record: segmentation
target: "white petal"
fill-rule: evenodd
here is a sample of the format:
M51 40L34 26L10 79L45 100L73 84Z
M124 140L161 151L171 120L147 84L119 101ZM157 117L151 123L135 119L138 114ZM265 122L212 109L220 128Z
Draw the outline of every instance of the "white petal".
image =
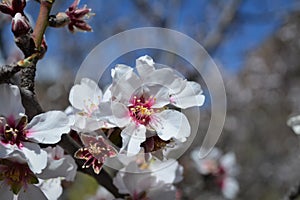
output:
M24 191L25 190L21 190L18 196L18 200L25 200L34 199L43 200L47 200L47 198L41 190L37 186L33 185L28 185L28 188Z
M146 127L142 125L137 126L133 123L129 125L121 132L122 142L122 146L121 151L125 150L127 151L127 155L134 155L138 153L140 151L141 147L140 148L141 143L145 141L146 139Z
M169 104L169 89L166 87L159 85L152 85L154 86L149 86L145 87L144 91L155 99L155 101L152 107L153 108L161 108L168 104Z
M111 75L114 81L117 81L127 74L131 73L133 69L129 66L121 64L117 64L119 65L116 65L114 69L111 70Z
M76 109L74 107L70 106L68 106L64 111L64 113L68 116L74 115L76 113Z
M228 199L234 199L236 196L239 190L239 186L237 181L233 178L229 177L227 177L223 180L222 191L223 195Z
M38 143L53 144L59 142L62 134L68 133L70 129L69 120L65 113L64 113L60 111L50 111L45 113L35 116L28 125L27 129L29 130L29 134L27 136L31 141L40 142Z
M180 77L170 68L161 68L163 69L158 69L149 74L144 80L143 79L145 85L160 85L160 86L168 88L170 92L170 94L178 93L180 91L185 87L186 81Z
M159 199L168 200L172 200L176 199L176 188L172 185L168 184L164 184L161 182L157 184L156 184L154 188L150 188L148 192L147 193L147 197L152 200Z
M157 161L150 164L149 168L152 172L152 176L155 176L158 181L161 181L165 183L168 183L172 184L180 181L181 179L182 181L182 168L178 163L176 160L170 159L171 160L162 161L164 162L157 160Z
M111 99L112 94L111 93L111 86L113 85L109 85L105 91L103 95L102 101L105 102L112 100Z
M195 164L198 172L201 174L206 175L212 173L212 169L210 165L208 167L207 162L210 162L210 164L214 164L216 166L212 168L217 168L218 166L218 160L220 159L221 155L222 154L220 150L216 148L213 148L212 150L205 158L201 159L200 156L200 148L196 148L198 149L194 149L191 153L191 157Z
M113 74L114 74L113 79L113 83L111 89L112 98L113 98L121 102L125 103L129 102L130 98L134 95L136 91L142 84L142 83L139 77L133 72L133 68L131 68L127 66L121 65L117 65Z
M94 131L103 127L104 125L105 124L101 121L97 121L96 119L88 117L89 116L85 116L78 114L77 113L74 117L74 119L75 121L73 126L72 127L73 130L80 132L87 132Z
M206 96L202 95L202 90L200 84L199 84L195 82L188 81L185 88L177 94L172 96L172 104L180 108L186 109L187 108L195 106L202 106L204 102Z
M220 163L222 167L223 167L227 174L232 175L236 175L237 171L236 160L235 154L232 152L230 152L226 154L220 158Z
M300 134L300 115L296 116L295 116L288 119L287 124L288 126L292 127L293 131L297 134Z
M150 124L156 131L159 137L164 140L169 140L172 138L178 139L182 142L184 142L191 132L191 128L189 124L188 120L185 115L177 111L173 110L165 110L160 113L157 113L153 115L153 120L151 120L151 124Z
M130 193L129 190L128 190L126 185L124 184L123 177L125 174L124 172L120 171L119 171L116 176L115 176L113 180L113 184L118 188L119 193L123 194L127 194Z
M122 128L123 127L129 124L131 120L128 109L124 104L116 102L112 102L111 106L112 106L113 119L116 124L117 125Z
M150 173L143 173L138 167L136 162L132 162L124 169L136 173L125 173L121 171L120 172L120 173L124 173L123 178L123 180L124 184L129 192L129 194L133 195L135 193L139 193L145 191L147 191L153 184L154 186L156 181L155 177L151 177Z
M21 101L21 97L20 92L18 87L14 85L4 84L0 84L0 95L1 99L0 110L0 116L2 116L7 117L12 116L16 118L18 117L20 113L25 113L25 110L23 106Z
M146 78L149 74L155 70L154 65L155 64L153 60L150 56L146 55L145 56L139 57L136 61L136 66L138 73L142 79Z
M61 185L61 178L53 178L51 179L45 180L39 179L39 184L37 185L47 198L49 200L57 200L61 195L63 191L63 189Z
M67 156L64 158L62 158L58 160L54 160L48 161L48 165L47 166L43 171L42 173L38 175L39 178L46 179L54 178L59 177L64 178L69 181L73 181L75 177L77 168L77 166L74 160L71 156Z
M47 163L47 153L43 150L40 148L38 144L26 142L27 143L23 143L22 151L24 154L28 164L29 168L35 173L41 173L44 168L46 167Z
M98 86L97 83L92 80L87 78L83 78L79 84L73 86L70 91L69 100L72 106L80 110L85 110L87 105L93 104L98 105L102 97L102 92Z
M9 186L3 181L0 181L0 199L7 200L12 200L14 196L13 192L11 191Z

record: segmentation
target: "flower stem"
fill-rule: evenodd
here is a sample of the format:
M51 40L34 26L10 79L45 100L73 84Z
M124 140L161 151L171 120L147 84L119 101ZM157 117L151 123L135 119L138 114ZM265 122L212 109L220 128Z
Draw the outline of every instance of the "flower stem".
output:
M39 15L37 20L36 25L33 32L33 37L37 50L40 50L40 48L43 38L43 36L45 32L48 25L48 21L50 12L53 4L56 1L54 0L41 0Z

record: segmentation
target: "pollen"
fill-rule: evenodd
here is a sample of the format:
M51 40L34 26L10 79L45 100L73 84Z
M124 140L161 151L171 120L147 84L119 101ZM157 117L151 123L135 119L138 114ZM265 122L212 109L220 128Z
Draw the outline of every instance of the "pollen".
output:
M140 97L134 96L133 97L131 100L132 105L129 108L129 112L132 119L138 124L148 125L148 124L150 121L152 116L155 111L152 107L155 102L153 96L148 97L150 98L146 98L143 96Z

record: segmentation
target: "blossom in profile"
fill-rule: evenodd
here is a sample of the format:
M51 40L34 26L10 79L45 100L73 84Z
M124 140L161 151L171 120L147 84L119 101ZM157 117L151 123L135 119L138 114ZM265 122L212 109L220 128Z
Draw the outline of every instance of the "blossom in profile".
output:
M121 169L113 180L114 185L118 188L120 194L128 194L130 199L147 199L151 200L160 199L172 200L176 199L176 194L177 188L172 184L179 182L182 178L182 168L175 160L171 160L166 163L157 160L153 160L150 162L144 162L140 163L135 161L131 161L124 169Z
M215 148L203 159L200 159L199 154L200 149L196 149L191 152L191 157L195 165L198 172L202 175L208 178L205 180L212 180L217 188L219 187L224 197L228 199L233 199L237 196L239 189L239 185L235 177L237 174L238 170L236 162L235 153L231 152L222 155L222 153L219 149Z
M92 12L91 14L91 9L89 8L87 8L86 4L84 7L80 8L78 8L78 6L80 2L80 0L74 0L74 1L71 6L67 9L65 13L69 17L69 21L68 28L71 32L79 31L90 32L92 31L92 27L91 26L87 24L86 20L90 18L93 14Z
M16 153L14 158L4 159L0 159L0 199L14 200L19 199L58 199L62 193L61 180L73 181L76 173L77 168L75 162L71 157L65 156L60 157L61 155L54 153L57 149L61 152L60 147L50 148L50 147L46 150L48 153L48 160L46 168L40 173L35 173L31 170L26 162L22 157L18 156L19 152Z
M146 131L154 132L159 138L165 141L173 139L183 143L190 134L191 128L187 118L183 113L171 108L173 106L184 109L195 106L201 106L204 102L204 97L199 83L189 81L179 76L177 72L170 68L155 69L155 64L152 58L148 56L144 56L136 59L136 67L138 75L135 73L133 68L125 65L117 65L111 72L113 82L110 87L112 104L112 109L114 120L117 126L124 128L121 133L123 144L121 151L127 151L127 154L137 154L140 150L140 146L146 139Z
M287 124L287 125L291 127L295 133L299 135L300 133L300 115L296 116L294 116L288 119Z
M47 152L40 148L39 144L54 144L60 141L62 134L69 132L70 128L68 117L62 111L51 111L37 115L29 123L23 106L21 100L20 92L17 86L6 84L0 84L0 91L1 100L0 111L0 159L6 159L14 157L16 153L26 161L31 171L35 173L39 173L47 166Z
M71 128L79 132L87 132L96 130L102 128L110 128L115 126L110 120L112 115L111 108L111 104L108 100L103 98L103 94L101 90L98 86L97 83L92 80L87 78L83 78L80 83L73 86L70 91L69 97L69 101L72 107L67 111L72 114L70 115L74 120L74 124Z

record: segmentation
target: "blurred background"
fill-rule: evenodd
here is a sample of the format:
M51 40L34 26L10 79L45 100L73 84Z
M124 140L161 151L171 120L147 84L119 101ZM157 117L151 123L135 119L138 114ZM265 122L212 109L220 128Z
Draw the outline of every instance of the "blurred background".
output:
M227 114L225 126L217 146L226 153L231 151L236 154L239 167L239 174L237 178L241 189L236 199L255 199L268 200L281 199L288 193L289 189L300 181L300 158L299 139L286 124L288 117L300 113L300 1L294 0L169 0L162 1L156 0L151 1L141 0L109 0L81 0L81 5L87 4L96 15L89 20L89 24L94 28L92 33L70 33L66 28L56 29L51 28L47 29L46 38L48 46L48 51L42 61L38 63L36 92L42 106L45 110L56 109L64 109L69 105L68 98L69 91L73 84L76 73L87 54L100 42L118 33L129 29L148 26L163 27L179 31L189 36L201 44L207 50L218 66L222 74L225 84L227 96ZM181 157L180 162L185 167L184 179L178 186L181 191L183 199L224 199L218 191L201 190L198 186L202 176L197 172L189 156L190 151L202 143L203 134L207 129L210 117L210 105L208 101L201 109L201 126L199 132L190 149ZM133 66L137 57L147 54L154 58L156 62L172 66L187 78L202 83L202 79L189 64L174 55L161 51L147 49L127 53L116 60L111 64L111 68L117 63L122 63ZM15 45L13 39L13 35L10 31L10 19L0 14L0 64L10 63L21 59L22 55ZM56 1L52 13L63 11L71 4L72 0ZM29 1L25 11L35 20L37 16L37 2ZM109 84L109 69L99 83L102 88ZM93 193L95 189L81 187L80 193ZM74 195L69 199L77 199ZM206 95L205 83L203 87Z

